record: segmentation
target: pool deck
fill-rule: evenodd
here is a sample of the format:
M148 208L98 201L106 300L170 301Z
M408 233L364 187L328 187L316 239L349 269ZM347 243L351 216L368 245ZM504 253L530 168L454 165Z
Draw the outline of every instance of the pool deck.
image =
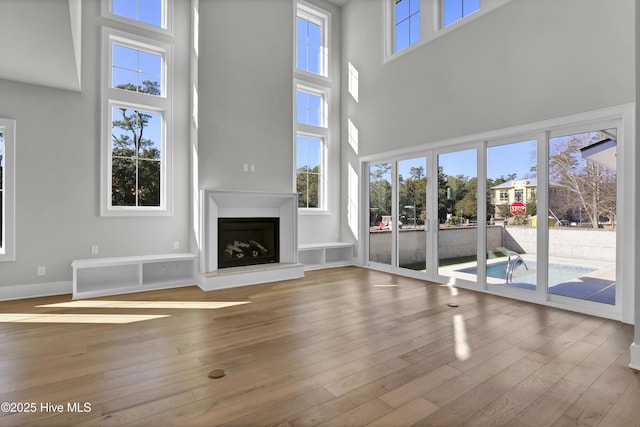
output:
M594 262L588 267L597 267L595 271L577 277L554 285L549 287L549 294L613 305L615 304L616 285L615 276L615 264L602 262ZM476 275L459 271L464 268L474 267L477 263L465 263L456 265L451 265L441 269L441 273L466 280L476 281ZM523 289L536 290L535 284L514 282L506 284L504 280L487 277L488 283ZM558 263L570 266L585 266L585 260L574 260L563 258L549 260L554 264ZM507 258L490 259L488 263L503 262ZM526 255L522 256L526 261Z

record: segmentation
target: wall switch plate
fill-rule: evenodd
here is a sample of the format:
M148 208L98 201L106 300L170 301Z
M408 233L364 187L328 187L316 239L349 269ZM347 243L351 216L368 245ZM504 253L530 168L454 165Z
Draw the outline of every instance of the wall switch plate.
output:
M176 250L180 249L180 245L179 241L174 241L173 244L173 249Z
M96 255L99 254L99 246L97 245L92 245L90 248L90 252L92 255Z
M249 170L249 165L245 163L244 165L243 163L243 172L248 172Z
M46 266L38 266L37 269L37 276L45 276L46 274Z

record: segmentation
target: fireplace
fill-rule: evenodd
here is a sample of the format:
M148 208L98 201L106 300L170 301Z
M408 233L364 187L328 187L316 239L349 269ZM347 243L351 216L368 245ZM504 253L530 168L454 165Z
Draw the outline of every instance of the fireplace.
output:
M200 192L199 253L199 286L207 291L270 282L287 280L304 277L304 265L298 263L297 228L297 193L280 193L218 190L202 190ZM244 261L235 261L231 266L218 254L227 247L220 248L220 234L224 228L219 219L232 219L239 226L246 227L246 221L264 220L275 221L273 232L275 236L273 241L275 258L271 260L260 259L261 264L249 264L248 260L253 259L245 256L240 257ZM232 237L232 242L244 240L246 236ZM249 240L260 240L250 236ZM220 268L233 266L236 268Z
M218 268L224 268L273 263L278 263L280 258L279 249L279 218L270 217L266 218L234 218L218 217Z

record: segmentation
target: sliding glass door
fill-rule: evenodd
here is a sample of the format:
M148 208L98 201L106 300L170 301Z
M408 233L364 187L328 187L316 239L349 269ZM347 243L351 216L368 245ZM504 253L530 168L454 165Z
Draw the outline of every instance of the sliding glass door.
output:
M393 194L393 182L392 178L393 166L393 162L383 163L369 165L369 262L386 265L392 265L393 243L392 234L393 226L392 204Z
M438 165L438 231L437 242L438 264L438 275L446 277L472 281L476 281L478 264L477 248L478 244L478 201L477 148L442 153L437 155Z
M486 282L489 289L508 287L532 291L536 290L537 276L537 221L544 221L546 217L543 212L538 212L537 195L538 189L537 168L537 140L530 140L491 146L487 146L487 194L486 201L488 221L486 227Z
M549 237L548 292L552 297L556 296L611 305L616 304L616 259L617 199L617 130L613 128L596 131L555 136L549 139L549 185L548 200L550 216Z
M426 156L397 161L398 177L398 186L397 209L399 219L397 236L398 256L398 267L405 269L425 272L427 267L426 236L426 230L425 226L427 215L427 179L426 175L427 169Z
M427 157L424 156L369 165L369 209L368 258L369 264L384 269L401 270L408 274L425 275L427 268L427 182Z
M618 231L619 194L622 181L618 179L620 121L608 120L567 128L557 126L550 130L541 129L521 136L471 142L426 150L409 157L385 159L368 164L369 181L368 202L369 206L368 265L401 274L473 289L485 290L510 297L612 316L621 311L620 268L616 260L620 238Z

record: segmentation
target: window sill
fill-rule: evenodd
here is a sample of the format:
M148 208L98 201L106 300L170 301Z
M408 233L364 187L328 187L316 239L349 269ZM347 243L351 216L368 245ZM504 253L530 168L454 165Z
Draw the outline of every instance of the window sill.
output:
M325 209L305 208L298 208L298 214L301 216L326 216L331 214L330 210Z

